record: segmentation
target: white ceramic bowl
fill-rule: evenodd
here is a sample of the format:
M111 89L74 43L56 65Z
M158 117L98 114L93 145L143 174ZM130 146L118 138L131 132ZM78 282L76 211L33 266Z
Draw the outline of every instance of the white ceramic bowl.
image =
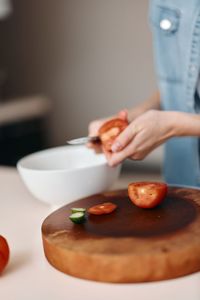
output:
M102 192L108 189L114 182L117 178L120 172L120 166L112 168L107 165L105 157L103 154L95 154L93 150L89 149L84 146L64 146L45 150L27 156L23 158L18 162L17 167L22 179L29 190L36 198L53 206L60 206L68 203L83 197Z

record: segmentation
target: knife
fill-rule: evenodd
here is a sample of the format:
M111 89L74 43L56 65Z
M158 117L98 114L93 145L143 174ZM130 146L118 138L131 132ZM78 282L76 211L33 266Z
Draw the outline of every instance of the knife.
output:
M72 145L78 145L85 144L91 142L96 143L100 142L100 138L97 136L92 136L94 137L86 136L88 137L83 137L79 138L66 141L67 144Z

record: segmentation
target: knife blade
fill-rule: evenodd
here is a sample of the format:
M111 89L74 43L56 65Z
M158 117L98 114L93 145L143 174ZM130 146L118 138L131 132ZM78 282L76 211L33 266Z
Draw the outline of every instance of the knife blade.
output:
M92 137L88 136L86 137L81 137L79 138L66 141L67 144L72 145L78 145L85 144L91 142L96 143L100 142L100 138L98 136L94 136Z

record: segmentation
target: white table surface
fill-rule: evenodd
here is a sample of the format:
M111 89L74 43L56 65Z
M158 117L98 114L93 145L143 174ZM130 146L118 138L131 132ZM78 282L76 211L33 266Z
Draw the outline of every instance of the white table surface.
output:
M131 284L107 284L77 279L66 275L58 271L49 265L44 256L43 251L40 228L43 220L51 211L49 207L33 198L26 189L14 168L6 168L0 167L0 234L6 237L10 245L11 253L9 264L7 268L0 278L0 298L7 300L67 300L78 300L82 299L93 300L111 299L118 300L128 299L143 300L167 300L171 299L176 300L200 300L200 272L177 279L151 283Z

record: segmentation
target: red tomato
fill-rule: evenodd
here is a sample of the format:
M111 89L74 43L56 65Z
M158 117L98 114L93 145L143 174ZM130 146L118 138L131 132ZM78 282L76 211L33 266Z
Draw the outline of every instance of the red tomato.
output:
M99 215L112 213L117 207L118 206L110 202L105 202L107 203L101 203L103 204L96 205L88 209L88 211L90 214Z
M99 130L99 135L101 142L103 146L106 151L111 151L111 149L112 145L116 138L128 125L128 121L117 118L108 121L101 126Z
M6 240L3 236L0 235L0 274L3 271L7 264L9 259L9 248L8 244Z
M167 193L168 188L166 184L165 183L155 182L135 182L137 183L133 183L129 184L128 189L128 194L131 201L137 206L143 208L152 208L160 204L164 199Z

